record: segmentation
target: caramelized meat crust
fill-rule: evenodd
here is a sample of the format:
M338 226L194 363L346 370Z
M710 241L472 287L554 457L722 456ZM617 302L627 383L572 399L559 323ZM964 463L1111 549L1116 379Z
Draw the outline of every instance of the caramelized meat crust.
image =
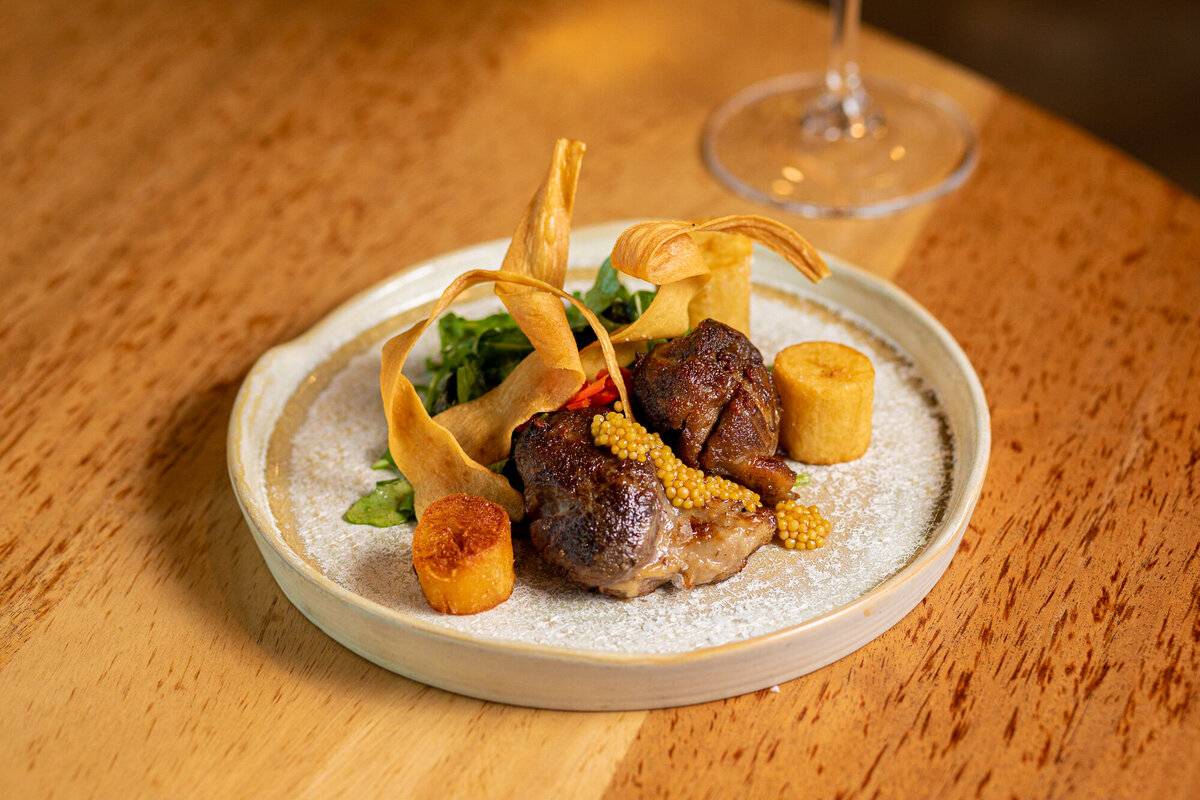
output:
M539 554L577 584L625 599L645 594L667 582L688 587L724 580L742 569L748 556L773 538L776 523L773 513L763 507L752 513L729 501L715 501L707 508L684 510L671 507L651 462L620 459L593 443L590 428L593 411L562 411L535 421L518 436L513 455L525 486L525 503L531 541Z
M638 572L656 560L670 537L674 521L652 463L620 459L594 445L590 431L591 410L558 412L545 419L537 419L518 437L513 454L525 488L524 494L531 541L543 559L562 570L574 583L625 596L638 596L666 581L669 575L656 582Z
M637 361L633 369L632 392L638 418L649 428L663 434L679 432L675 452L685 464L731 479L752 489L770 506L789 496L796 475L775 455L778 449L780 401L760 353L741 332L711 319L702 321L689 335L658 346Z

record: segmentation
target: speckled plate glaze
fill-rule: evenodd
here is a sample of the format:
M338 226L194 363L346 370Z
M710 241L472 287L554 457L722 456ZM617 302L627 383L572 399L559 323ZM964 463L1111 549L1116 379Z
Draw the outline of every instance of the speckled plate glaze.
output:
M228 434L229 467L235 493L269 569L290 601L332 638L379 665L424 683L471 696L521 705L567 709L642 709L709 701L761 689L807 674L863 646L900 620L933 588L957 548L983 484L990 444L989 414L977 377L958 345L928 313L891 284L829 257L834 276L814 287L770 251L756 247L751 336L769 361L785 345L814 338L841 341L868 353L877 369L872 446L860 461L828 467L797 467L813 477L801 498L819 505L835 526L823 549L798 553L770 544L752 555L742 573L720 584L688 590L668 588L625 602L571 587L543 564L526 542L517 541L517 586L507 603L470 618L438 615L425 605L410 564L411 526L381 529L346 524L341 516L350 502L386 476L369 468L387 444L378 386L379 347L387 337L418 319L454 276L467 269L499 265L508 241L494 241L449 254L411 268L348 301L302 337L267 352L251 370L237 398ZM570 279L581 287L629 223L612 223L573 232ZM494 299L481 293L463 301L458 312L473 315L497 308ZM429 336L409 361L418 365L436 344Z

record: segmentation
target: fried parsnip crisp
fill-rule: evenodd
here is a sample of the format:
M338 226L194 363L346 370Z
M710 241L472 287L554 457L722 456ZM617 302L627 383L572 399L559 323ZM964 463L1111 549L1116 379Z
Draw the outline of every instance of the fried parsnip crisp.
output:
M484 466L508 457L513 430L537 414L557 410L603 368L614 377L655 339L683 336L698 316L726 319L733 325L749 327L748 262L739 236L768 246L816 283L830 272L815 249L796 233L780 223L759 216L730 216L702 222L646 222L629 227L616 242L611 259L616 270L660 286L652 302L637 320L610 334L586 306L563 290L574 198L584 144L559 139L547 177L529 204L499 270L472 270L456 279L437 302L430 317L385 343L380 387L388 422L390 451L399 469L414 487L414 506L418 516L433 502L446 495L467 492L500 504L514 521L524 516L523 497L503 478ZM486 281L496 283L496 293L535 348L499 386L472 401L456 405L431 419L402 368L418 338L463 290ZM562 300L573 303L596 333L598 341L579 351L567 320ZM631 413L623 379L614 381L627 413Z
M750 336L750 309L752 241L747 237L736 234L703 231L690 234L701 250L712 276L689 304L689 327L694 328L705 319L713 319L730 326L746 336Z

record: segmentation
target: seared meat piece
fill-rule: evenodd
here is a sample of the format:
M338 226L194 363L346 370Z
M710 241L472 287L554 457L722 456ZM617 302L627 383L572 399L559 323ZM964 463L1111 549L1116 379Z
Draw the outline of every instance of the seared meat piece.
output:
M524 495L531 540L542 557L580 584L628 597L644 594L669 579L669 575L644 575L646 566L656 563L673 537L675 522L652 463L622 460L594 445L590 430L591 410L558 412L546 419L536 419L518 438L512 453L525 487Z
M760 494L770 506L787 497L796 477L783 461L775 457L779 433L779 399L760 353L743 334L719 322L705 319L688 335L659 346L638 360L633 369L632 392L638 417L649 429L664 433L680 431L674 452L688 465L739 482Z
M672 578L675 583L686 588L718 582L737 574L745 565L747 557L775 537L776 519L771 511L763 507L754 512L746 512L741 505L732 501L714 499L705 507L679 511L683 524L690 529L691 537L676 551L685 568Z
M593 411L560 411L545 419L535 420L517 439L513 456L525 485L525 502L531 541L541 556L579 584L615 596L629 598L645 594L668 581L689 587L717 581L738 573L751 553L774 536L774 515L764 508L750 514L729 501L715 502L705 509L678 510L670 506L652 463L622 460L593 444L590 428Z
M690 335L657 346L634 364L632 385L637 419L650 430L661 432L680 431L674 451L689 466L698 467L702 449L721 412L734 396L748 368L762 368L762 356L740 332L713 320L703 320Z
M756 491L771 506L788 497L794 485L796 476L783 460L775 457L779 434L779 402L769 371L761 367L745 370L743 379L733 397L722 411L715 427L705 443L700 459L700 467L707 472L729 478Z

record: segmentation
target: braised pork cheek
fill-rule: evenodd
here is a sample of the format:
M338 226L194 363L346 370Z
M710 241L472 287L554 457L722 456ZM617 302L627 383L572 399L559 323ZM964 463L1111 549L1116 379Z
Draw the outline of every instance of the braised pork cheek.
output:
M687 588L726 579L741 570L748 556L772 538L775 528L774 514L763 507L752 513L731 501L714 501L704 508L687 510L671 507L652 463L619 458L594 444L590 428L594 410L561 411L535 421L518 436L513 455L524 484L525 505L531 541L542 558L562 571L574 583L619 597L630 598L649 593L668 581Z
M633 368L632 391L637 420L668 438L672 432L679 432L674 451L686 465L736 481L758 493L771 506L789 496L796 476L778 457L780 401L760 353L742 333L715 320L704 320L687 336L660 345L638 360Z

